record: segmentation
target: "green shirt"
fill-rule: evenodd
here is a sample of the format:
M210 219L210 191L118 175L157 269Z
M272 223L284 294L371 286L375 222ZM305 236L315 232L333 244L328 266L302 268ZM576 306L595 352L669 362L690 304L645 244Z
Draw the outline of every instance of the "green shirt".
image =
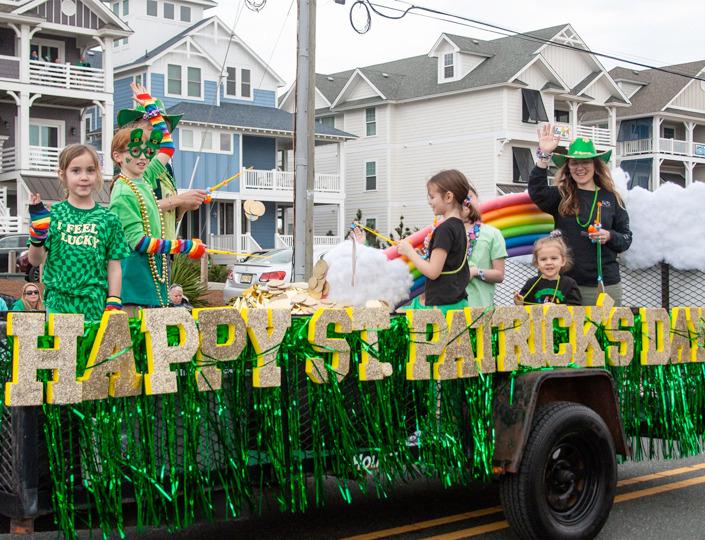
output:
M167 170L155 157L150 164L156 162L160 165L148 166L145 170L143 177L151 186L153 190L161 190L161 199L165 200L177 194L177 190L173 179ZM162 211L164 220L164 238L168 240L176 240L176 209Z
M508 257L507 256L505 241L500 231L490 225L482 224L480 228L479 236L472 251L469 261L469 266L484 270L492 269L492 261ZM466 288L469 306L474 307L484 307L493 305L494 299L495 284L483 281L477 277L473 277L469 282Z
M97 204L91 209L80 209L73 206L67 201L55 203L51 208L51 220L47 239L44 246L47 252L42 279L46 287L45 302L48 311L59 313L82 313L89 318L99 318L103 311L108 288L107 281L107 261L124 259L129 253L123 230L116 216Z
M159 306L168 304L167 283L155 282L150 269L148 255L134 251L122 262L122 304L132 304L144 306ZM147 234L142 217L138 199L129 186L123 181L118 179L113 187L109 209L117 216L122 224L129 247L134 250L140 239ZM161 228L159 212L151 185L142 178L131 179L144 201L146 215L150 228L150 236L157 238L161 237ZM153 174L157 171L166 172L164 165L157 159L153 159L146 168L145 173ZM159 275L162 271L162 257L158 255L154 257Z

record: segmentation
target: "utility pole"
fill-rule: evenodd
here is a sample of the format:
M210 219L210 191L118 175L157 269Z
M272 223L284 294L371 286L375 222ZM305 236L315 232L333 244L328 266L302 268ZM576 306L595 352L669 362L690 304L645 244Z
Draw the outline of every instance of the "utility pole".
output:
M297 64L296 89L295 133L294 137L295 151L294 229L294 238L293 261L294 281L303 281L309 278L312 270L313 248L314 167L315 116L315 83L314 79L315 69L315 35L316 17L315 0L298 0Z

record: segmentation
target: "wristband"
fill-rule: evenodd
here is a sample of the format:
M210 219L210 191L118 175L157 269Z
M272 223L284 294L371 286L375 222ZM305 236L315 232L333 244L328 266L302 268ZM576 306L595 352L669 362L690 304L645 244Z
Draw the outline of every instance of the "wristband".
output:
M35 246L42 246L47 239L51 217L50 212L42 202L29 205L29 210L31 223L29 229L30 243Z
M479 269L477 274L480 280L485 281L486 281L486 277L484 271L485 270Z
M536 154L537 159L541 160L546 161L550 160L552 156L552 153L548 153L541 150L542 149L537 149Z
M122 310L123 307L121 298L116 296L108 296L106 300L105 311Z

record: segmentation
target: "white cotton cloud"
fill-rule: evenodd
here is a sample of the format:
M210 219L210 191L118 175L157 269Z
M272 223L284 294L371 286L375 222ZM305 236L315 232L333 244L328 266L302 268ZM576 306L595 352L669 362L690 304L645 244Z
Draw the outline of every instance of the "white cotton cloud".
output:
M630 268L637 269L649 267L663 261L680 270L705 270L705 250L702 245L705 234L705 183L695 182L685 189L671 182L662 184L656 191L651 192L638 187L628 191L626 200L633 240L630 249L621 255L622 261Z
M341 303L346 303L355 306L364 306L368 300L383 300L393 307L409 297L410 288L413 282L407 264L400 259L389 261L382 250L372 248L359 244L355 245L355 274L353 287L353 242L349 240L334 247L324 257L329 266L327 280L330 286L329 299Z

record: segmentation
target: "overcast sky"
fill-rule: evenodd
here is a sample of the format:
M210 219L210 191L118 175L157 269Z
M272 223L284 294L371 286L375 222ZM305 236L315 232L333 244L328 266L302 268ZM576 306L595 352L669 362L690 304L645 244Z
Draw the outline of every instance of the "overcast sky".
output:
M524 0L498 0L483 2L472 0L418 0L417 4L524 32L569 22L591 50L659 66L705 59L705 0L603 0L588 2L550 2L542 5ZM442 32L470 36L480 39L493 39L501 36L454 23L413 15L394 21L383 19L373 13L370 32L358 35L349 23L351 0L344 7L331 0L317 0L316 72L327 73L427 53ZM296 0L268 0L259 14L243 8L235 32L282 76L289 85L295 77L296 24L297 8ZM207 14L218 14L230 28L242 0L220 0L220 6ZM378 3L405 9L410 3L397 0L372 0ZM620 63L602 58L603 63L608 70Z

